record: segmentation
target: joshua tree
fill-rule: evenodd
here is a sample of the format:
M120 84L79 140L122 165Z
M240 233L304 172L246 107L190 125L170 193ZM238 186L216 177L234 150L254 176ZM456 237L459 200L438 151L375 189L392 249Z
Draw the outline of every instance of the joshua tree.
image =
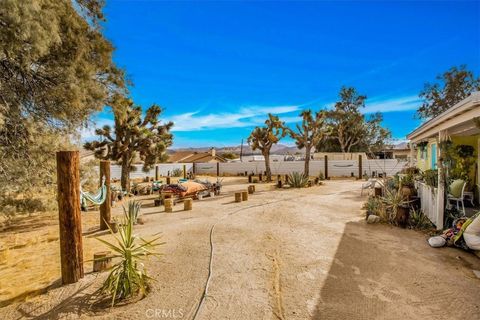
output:
M307 178L309 175L309 163L310 159L311 149L317 145L323 137L325 133L323 127L325 119L325 115L324 111L316 112L314 116L311 110L305 110L300 114L302 118L302 123L296 125L297 131L289 130L289 133L292 139L294 139L298 148L305 148L305 165L304 174Z
M118 161L122 165L121 180L121 185L123 190L130 190L130 184L129 174L132 169L132 164L137 154L144 163L144 171L148 170L157 162L161 162L166 160L166 149L172 145L173 135L169 132L174 123L170 122L163 124L158 119L163 110L160 106L154 104L147 111L142 121L142 109L138 106L134 106L131 100L117 97L116 109L114 107L115 123L114 134L112 134L112 129L108 125L96 130L96 134L103 138L98 141L89 142L84 145L85 149L95 151L95 156L101 159Z
M271 147L287 134L284 123L280 121L278 116L275 116L271 114L268 114L268 118L265 122L265 126L261 127L256 127L251 133L248 139L248 142L251 146L252 150L259 149L262 153L265 159L265 166L266 170L267 180L269 183L271 180L271 171L269 158Z

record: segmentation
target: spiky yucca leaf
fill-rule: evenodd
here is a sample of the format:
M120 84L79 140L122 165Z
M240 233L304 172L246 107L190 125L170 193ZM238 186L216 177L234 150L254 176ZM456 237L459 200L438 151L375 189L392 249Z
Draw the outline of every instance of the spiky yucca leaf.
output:
M301 173L297 172L294 172L288 175L289 184L291 187L298 188L303 188L307 186L308 182L308 177Z
M128 214L131 210L127 211L124 207L125 213L125 221L119 228L118 237L110 228L110 230L116 241L110 242L97 238L101 242L113 251L112 258L118 258L119 260L112 268L101 289L101 292L111 295L112 299L112 307L116 301L125 299L139 294L143 296L147 293L149 286L149 280L153 280L147 274L142 260L151 255L158 257L161 255L154 250L159 246L165 244L165 242L159 242L160 237L157 233L152 240L146 240L138 236L133 233L133 214ZM132 200L129 204L129 208L139 208L139 203Z

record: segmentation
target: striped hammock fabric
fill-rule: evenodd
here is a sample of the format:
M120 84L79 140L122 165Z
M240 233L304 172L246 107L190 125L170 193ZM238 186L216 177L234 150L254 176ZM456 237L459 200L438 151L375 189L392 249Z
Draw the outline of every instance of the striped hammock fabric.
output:
M86 208L87 206L87 200L95 205L99 205L103 203L105 201L107 192L106 191L106 187L104 183L97 192L93 194L88 192L83 192L82 189L80 193L81 195L81 204L82 208Z

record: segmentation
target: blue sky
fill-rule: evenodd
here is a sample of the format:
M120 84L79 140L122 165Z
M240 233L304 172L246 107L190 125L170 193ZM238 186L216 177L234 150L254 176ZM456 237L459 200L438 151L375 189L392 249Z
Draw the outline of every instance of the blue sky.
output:
M478 75L480 68L480 2L411 1L329 2L205 2L121 1L107 0L105 34L116 47L114 58L118 65L125 68L134 83L131 93L135 102L145 108L155 102L165 108L165 118L176 122L174 147L199 146L223 146L235 144L246 138L253 127L262 123L267 112L276 113L289 124L294 123L300 110L307 107L316 110L330 106L336 101L339 89L343 85L356 87L359 92L368 96L366 112L383 111L384 125L392 131L394 137L401 139L420 123L412 118L419 103L418 94L426 81L434 81L436 75L455 65L465 64ZM94 117L98 125L111 122L110 113L106 110Z

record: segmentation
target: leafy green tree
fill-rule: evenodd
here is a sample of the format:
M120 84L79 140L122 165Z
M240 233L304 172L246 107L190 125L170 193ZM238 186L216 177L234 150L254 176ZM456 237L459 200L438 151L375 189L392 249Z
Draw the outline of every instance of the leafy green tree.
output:
M305 148L305 161L304 174L307 178L309 175L309 164L311 156L311 151L323 138L325 134L324 128L325 116L325 111L316 112L314 115L311 110L303 110L300 115L302 118L302 123L296 125L296 131L289 129L289 134L291 138L295 140L297 147L301 149Z
M265 122L265 126L261 127L256 127L251 133L247 141L250 145L253 151L258 149L260 150L265 159L265 164L267 180L269 183L271 180L271 173L270 160L269 158L271 149L274 144L278 143L280 139L284 137L287 133L284 122L280 121L278 116L268 114L268 118Z
M88 121L89 116L92 112L101 110L113 92L122 92L125 86L124 75L112 62L113 46L102 36L100 24L104 19L102 14L103 0L77 0L69 1L47 0L24 1L12 0L1 0L0 8L0 181L12 183L12 190L29 189L37 183L43 188L44 184L37 181L36 177L44 177L43 181L54 179L54 161L44 161L45 158L54 159L54 152L64 144L58 143Z
M326 124L328 129L328 133L325 140L316 145L318 151L332 151L330 150L324 150L326 146L345 153L356 151L368 151L372 149L381 148L386 140L390 137L390 132L381 126L383 119L381 113L377 113L366 116L360 110L365 107L366 96L358 94L355 88L351 87L342 87L339 94L340 100L336 102L333 109L326 111Z
M464 64L459 67L452 67L441 75L438 75L436 79L442 83L426 83L419 95L424 101L417 111L417 116L422 119L427 119L436 117L457 103L469 96L472 92L480 90L480 78L476 78L472 72L468 70Z
M134 106L132 101L121 96L114 98L114 107L115 125L113 131L111 127L107 125L102 128L96 129L96 134L102 138L96 141L88 142L84 144L85 149L95 151L95 156L100 159L116 161L122 165L121 180L121 185L124 190L130 190L130 181L129 174L133 168L132 164L138 155L143 162L145 171L149 170L158 162L164 162L167 158L166 150L173 143L173 136L170 132L173 122L162 123L159 119L163 111L161 107L157 105L152 105L146 112L142 120L142 109L138 106Z

